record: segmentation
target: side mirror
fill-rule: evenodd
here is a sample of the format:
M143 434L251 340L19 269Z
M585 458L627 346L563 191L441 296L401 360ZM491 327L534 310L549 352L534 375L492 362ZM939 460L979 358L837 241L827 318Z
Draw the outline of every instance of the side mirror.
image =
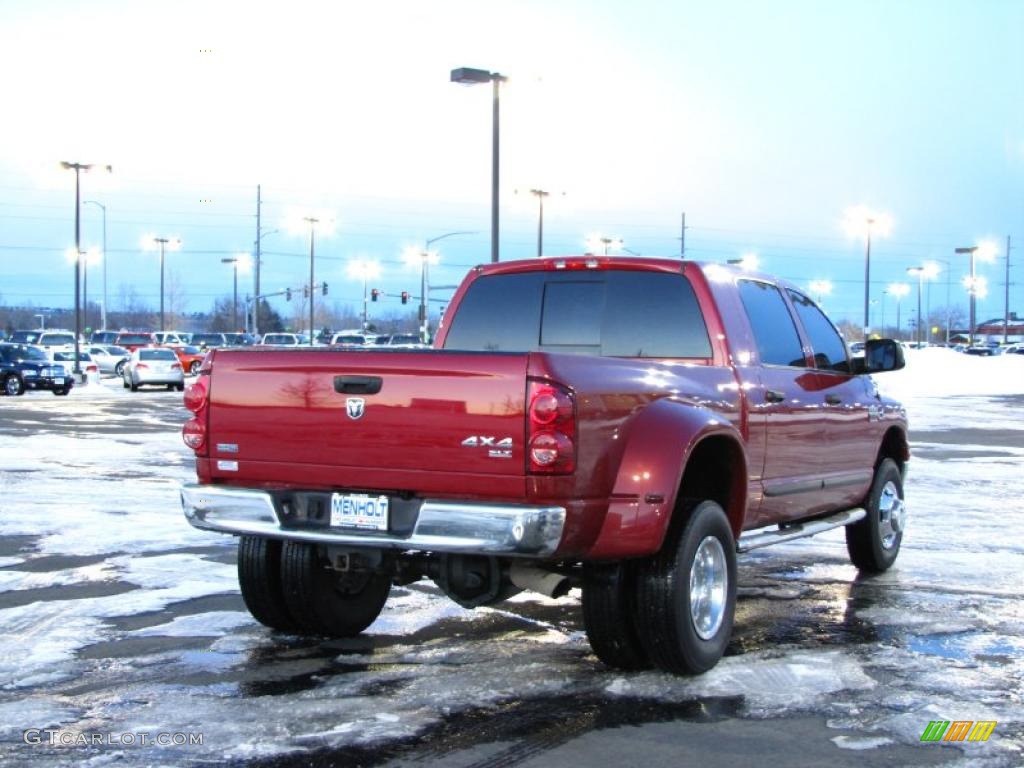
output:
M858 372L869 374L898 370L905 367L905 360L902 346L898 342L891 339L874 339L866 341L863 362L863 368Z

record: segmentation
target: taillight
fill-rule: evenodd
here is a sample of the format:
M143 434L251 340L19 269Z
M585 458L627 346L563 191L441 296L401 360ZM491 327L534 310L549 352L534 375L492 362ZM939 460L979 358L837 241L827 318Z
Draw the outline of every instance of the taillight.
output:
M528 390L528 404L529 436L527 448L528 471L532 473L557 474L568 474L575 470L575 442L576 436L575 403L569 390L559 385L537 380L530 380Z
M182 368L181 364L179 363L173 363L171 366L171 370L181 370Z
M136 370L141 369L148 369L148 365L145 364L140 362L135 365Z
M93 373L98 372L98 366L94 365L88 365L86 371L87 369L87 373Z
M182 436L185 443L188 447L199 453L206 447L207 417L206 410L209 400L208 377L202 377L186 388L184 395L184 406L195 415L184 424L182 431Z
M184 424L182 432L183 440L187 446L197 452L199 452L204 448L206 440L206 428L204 423L197 418L193 417Z

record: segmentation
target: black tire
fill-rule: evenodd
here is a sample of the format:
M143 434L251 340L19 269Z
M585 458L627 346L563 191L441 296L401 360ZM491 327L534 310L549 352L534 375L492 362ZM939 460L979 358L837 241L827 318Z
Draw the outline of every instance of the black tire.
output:
M584 624L587 636L595 655L605 664L614 668L630 671L648 669L651 665L638 636L633 617L635 593L635 564L628 563L584 564L584 581L582 589L582 604Z
M201 367L201 361L193 360L189 367L189 373L194 376L197 376Z
M177 384L175 385L175 389L179 392L183 392L184 390L184 383L180 383L182 384Z
M53 390L53 394L56 396L67 396L71 390L71 386L67 385Z
M292 617L306 632L337 637L349 637L357 635L373 623L384 607L391 588L391 580L388 575L369 572L338 572L328 568L315 544L288 541L284 543L282 551L282 584L285 600Z
M723 655L731 635L736 599L736 559L734 538L727 518L721 507L713 501L705 501L677 509L682 516L673 526L660 553L638 565L636 592L636 615L638 635L648 657L655 666L667 672L688 675L699 674L713 667ZM695 557L700 549L702 553L701 564L714 565L714 570L725 582L708 590L707 597L694 605L719 606L707 614L716 618L699 632L691 610L691 586Z
M24 394L25 390L24 381L16 374L10 374L4 379L3 386L4 395L13 396L19 396Z
M116 376L123 377L124 361L119 361L115 366L114 372Z
M863 505L868 515L862 520L846 527L847 549L852 563L861 570L868 573L880 573L891 567L898 556L906 517L902 477L899 467L893 459L885 458L876 469L870 492Z
M288 610L281 584L281 558L282 542L253 536L240 536L237 561L238 579L243 599L248 610L257 621L273 629L294 633L300 629Z

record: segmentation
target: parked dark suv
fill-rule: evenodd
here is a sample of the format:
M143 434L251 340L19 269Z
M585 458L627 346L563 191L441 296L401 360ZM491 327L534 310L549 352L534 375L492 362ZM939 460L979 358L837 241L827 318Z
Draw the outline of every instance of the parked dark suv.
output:
M15 396L24 394L26 389L37 389L50 390L56 395L68 395L73 385L73 379L70 372L63 365L52 363L42 349L29 345L9 343L0 343L0 391L7 395Z

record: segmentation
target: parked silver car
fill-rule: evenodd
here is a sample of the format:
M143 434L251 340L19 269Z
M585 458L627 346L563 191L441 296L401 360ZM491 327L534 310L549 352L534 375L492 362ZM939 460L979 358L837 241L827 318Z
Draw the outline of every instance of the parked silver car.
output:
M125 348L109 344L91 345L86 349L99 368L101 375L122 376L124 363L130 358L131 352Z
M166 385L169 390L184 391L184 375L181 363L172 349L166 348L139 348L133 352L123 368L123 386L136 392L141 385Z

